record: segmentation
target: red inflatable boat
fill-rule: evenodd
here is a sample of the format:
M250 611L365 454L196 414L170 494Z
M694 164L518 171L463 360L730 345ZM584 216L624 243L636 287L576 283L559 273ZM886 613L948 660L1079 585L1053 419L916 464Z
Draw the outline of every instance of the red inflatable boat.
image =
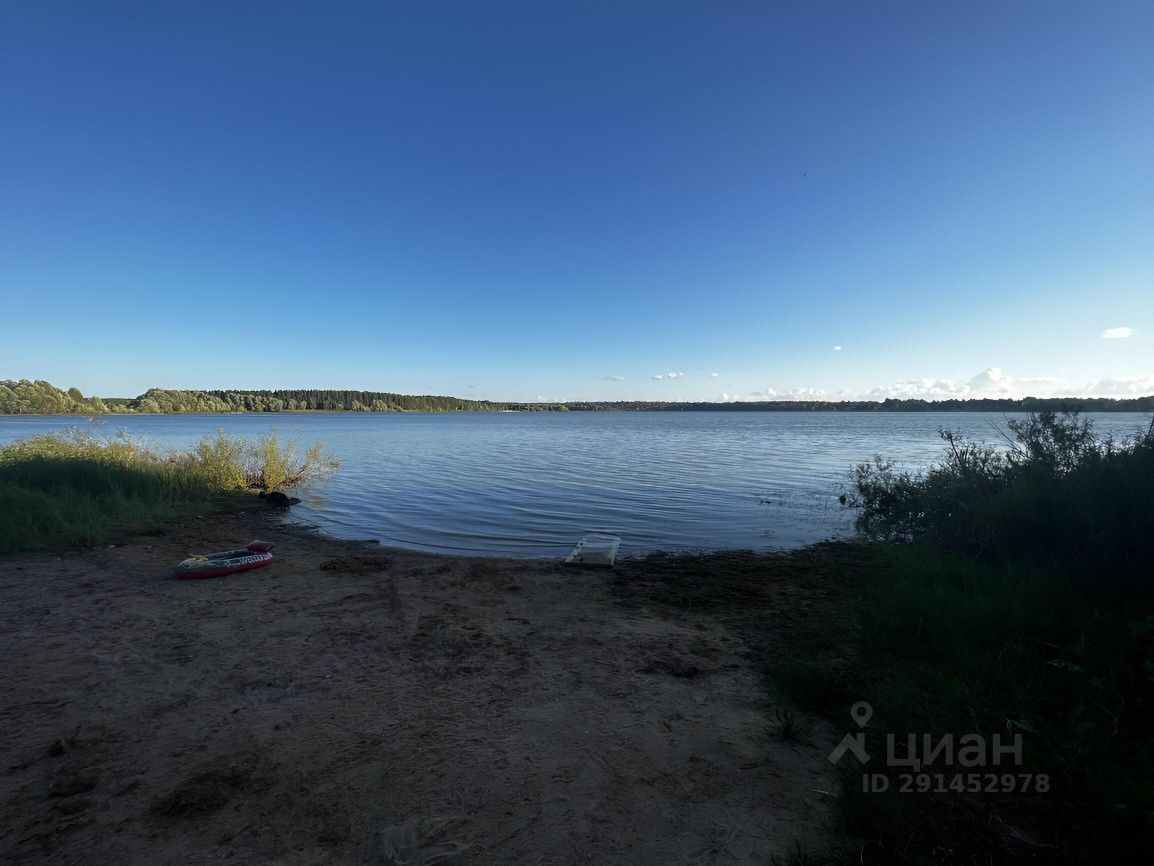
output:
M175 576L182 579L203 579L223 576L262 567L269 564L273 558L271 553L272 543L254 540L245 550L234 550L194 556L182 561L175 569Z

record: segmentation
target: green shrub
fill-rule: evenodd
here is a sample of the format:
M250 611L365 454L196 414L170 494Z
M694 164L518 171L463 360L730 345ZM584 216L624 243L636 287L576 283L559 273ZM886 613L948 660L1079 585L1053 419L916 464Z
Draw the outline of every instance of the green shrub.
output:
M256 489L265 491L294 489L316 481L338 468L339 463L326 453L322 444L316 443L303 448L297 441L283 442L275 432L253 440L230 436L219 430L215 435L207 436L194 446L188 454L173 458L190 472L204 479L214 488L223 490Z
M228 436L221 430L214 435L206 436L192 448L185 460L189 470L215 488L223 490L244 489L247 485L245 469L246 444L243 439Z
M339 463L325 452L322 444L315 443L303 449L297 442L282 443L276 433L264 436L248 445L244 465L245 481L250 488L265 490L284 490L304 486L321 478L338 468Z
M880 458L855 470L856 504L861 510L857 525L867 536L877 539L927 542L946 549L988 558L1027 556L1079 566L1084 580L1121 604L1152 594L1149 576L1154 561L1154 487L1154 428L1121 442L1096 436L1090 422L1069 414L1046 412L1007 422L1012 435L1005 450L965 441L952 432L941 431L948 448L943 460L924 474L905 471Z

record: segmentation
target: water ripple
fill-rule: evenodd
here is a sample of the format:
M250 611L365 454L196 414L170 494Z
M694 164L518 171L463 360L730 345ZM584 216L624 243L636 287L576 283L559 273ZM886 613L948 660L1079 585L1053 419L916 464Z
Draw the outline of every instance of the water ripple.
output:
M343 537L376 537L386 544L433 551L518 556L560 556L584 533L595 528L622 533L624 554L660 549L792 547L851 532L850 516L837 502L852 466L880 453L910 465L925 464L942 454L937 429L947 427L984 441L997 442L1001 416L958 413L722 413L548 413L419 415L359 414L184 416L121 416L104 422L105 431L125 429L164 446L182 447L217 429L252 437L273 430L305 442L321 440L343 463L340 473L305 494L295 516ZM0 417L0 442L77 424L75 418ZM1142 415L1117 413L1093 416L1101 432L1132 433L1149 421Z

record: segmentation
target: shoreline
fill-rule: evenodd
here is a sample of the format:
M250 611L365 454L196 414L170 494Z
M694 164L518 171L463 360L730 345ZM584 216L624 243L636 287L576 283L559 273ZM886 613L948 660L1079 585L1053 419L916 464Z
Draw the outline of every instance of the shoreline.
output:
M85 413L0 413L0 418L72 418L87 419L125 417L261 416L324 415L372 416L377 415L492 415L496 414L543 415L575 413L579 414L736 413L873 415L877 414L890 415L1027 414L1041 410L1031 405L1004 407L971 407L941 408L933 406L926 408L840 408L834 405L811 408L767 408L756 404L728 403L699 408L687 403L682 409L678 404L664 405L660 408L577 408L555 409L413 410L360 411L356 410L290 410L170 412L146 412L140 411ZM1107 406L1080 405L1059 411L1076 411L1082 414L1128 414L1149 415L1152 410L1148 405ZM1060 402L1062 398L1037 398L1043 400L1054 400ZM1135 402L1153 398L1133 398Z
M0 687L5 699L7 773L0 784L0 858L14 862L187 862L188 858L246 862L505 862L570 862L575 850L598 862L667 863L787 856L797 843L815 854L839 848L838 777L825 758L837 738L829 722L808 718L805 743L775 736L762 667L765 657L803 644L819 620L824 636L845 613L835 590L856 555L853 545L828 545L775 554L669 555L622 561L617 570L573 569L553 560L431 554L341 539L278 520L279 513L248 510L173 521L160 531L91 551L0 557L0 604L9 637ZM170 567L190 552L240 547L257 537L276 543L268 568L208 581L173 580ZM823 651L852 652L853 624L845 618L845 645Z

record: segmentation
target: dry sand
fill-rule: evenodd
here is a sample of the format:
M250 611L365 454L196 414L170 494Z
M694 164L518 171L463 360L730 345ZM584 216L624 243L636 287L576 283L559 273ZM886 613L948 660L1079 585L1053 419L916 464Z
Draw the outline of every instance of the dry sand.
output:
M812 617L845 607L829 575L813 578L790 557L759 558L755 591L709 592L691 561L672 558L606 570L576 570L548 561L440 557L335 540L283 526L266 513L190 519L114 548L63 555L0 558L3 754L0 766L0 863L308 863L769 863L799 842L813 854L836 848L838 779L826 758L839 733L811 719L801 742L776 736L773 711L758 663ZM272 566L207 582L174 580L169 568L188 553L241 547L255 537L276 542Z

